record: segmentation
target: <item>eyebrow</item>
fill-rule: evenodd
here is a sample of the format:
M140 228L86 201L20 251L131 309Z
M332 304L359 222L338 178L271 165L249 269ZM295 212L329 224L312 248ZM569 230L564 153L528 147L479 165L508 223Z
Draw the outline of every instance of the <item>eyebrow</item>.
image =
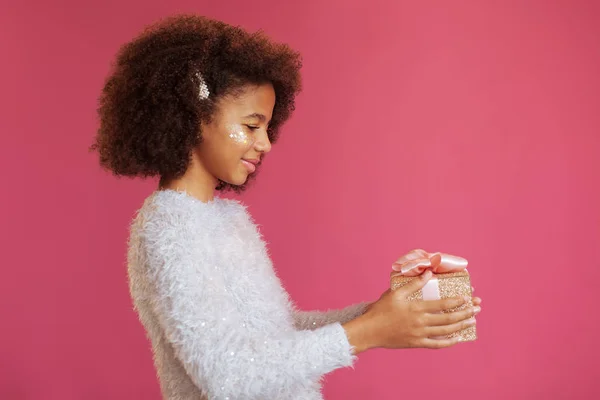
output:
M266 120L266 119L265 115L258 113L255 113L248 115L242 118L256 118L260 120L261 122L265 122ZM270 124L270 121L269 122Z

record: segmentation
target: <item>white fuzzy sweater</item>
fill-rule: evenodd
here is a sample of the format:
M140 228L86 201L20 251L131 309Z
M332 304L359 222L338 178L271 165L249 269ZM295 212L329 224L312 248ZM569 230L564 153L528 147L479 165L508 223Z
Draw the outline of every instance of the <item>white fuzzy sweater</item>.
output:
M366 303L360 303L342 310L323 312L304 312L296 310L275 273L264 242L257 228L243 205L236 201L216 198L206 204L184 193L165 190L156 192L147 198L131 225L128 258L128 270L131 294L136 310L152 344L155 363L164 399L173 400L212 399L322 399L320 379L325 374L337 368L351 366L354 360L351 347L341 324L356 317L365 311Z

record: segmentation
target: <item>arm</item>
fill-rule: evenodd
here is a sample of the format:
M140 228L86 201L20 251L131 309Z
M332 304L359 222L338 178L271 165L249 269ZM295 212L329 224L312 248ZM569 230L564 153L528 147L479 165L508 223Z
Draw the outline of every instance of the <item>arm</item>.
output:
M351 365L354 359L351 346L342 324L333 324L311 331L294 331L275 334L251 333L244 327L242 317L236 309L220 275L212 269L205 268L199 260L203 259L191 233L184 235L171 233L167 228L154 238L147 249L149 264L148 279L157 297L154 301L154 312L167 339L193 382L211 398L277 398L282 388L291 391L313 385L321 376L337 368Z
M297 330L313 330L329 324L336 323L344 324L362 315L366 310L370 303L364 302L362 303L358 303L339 310L319 311L302 311L298 310L294 312L294 323Z

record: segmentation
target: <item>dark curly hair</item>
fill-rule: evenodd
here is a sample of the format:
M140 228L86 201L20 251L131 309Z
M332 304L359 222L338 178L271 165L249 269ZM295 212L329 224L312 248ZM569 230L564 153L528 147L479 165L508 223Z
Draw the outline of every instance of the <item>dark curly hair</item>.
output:
M193 149L201 142L200 121L209 122L215 110L217 100L224 95L232 94L246 84L272 83L275 91L276 100L268 133L271 143L276 142L281 125L290 117L294 109L295 97L301 89L300 69L301 65L300 55L285 44L274 43L261 31L250 33L238 27L197 15L178 15L167 18L148 27L137 37L119 49L113 70L107 79L100 98L98 111L100 124L95 140L89 150L98 151L101 166L117 176L140 177L159 177L164 180L175 179L183 175L189 164ZM211 94L207 99L199 98L200 72ZM220 180L217 190L231 189L237 192L243 190Z

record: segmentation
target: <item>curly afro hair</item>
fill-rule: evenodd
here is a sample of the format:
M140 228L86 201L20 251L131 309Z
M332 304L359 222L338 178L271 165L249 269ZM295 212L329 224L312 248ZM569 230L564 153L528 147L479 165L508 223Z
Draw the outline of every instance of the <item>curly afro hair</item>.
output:
M175 179L183 175L189 164L193 149L201 142L200 121L209 122L216 109L217 100L225 95L233 94L244 85L271 83L275 89L276 101L268 133L271 143L276 142L281 125L290 117L294 109L295 98L301 88L300 70L301 56L285 44L274 43L261 31L250 33L222 22L195 15L177 15L158 22L148 27L137 37L119 49L113 70L107 79L100 98L98 111L100 124L95 140L90 149L98 152L101 166L117 176L140 177L159 177L164 180ZM237 192L243 190L220 180L217 190L231 189ZM199 94L202 78L211 95L206 99Z

